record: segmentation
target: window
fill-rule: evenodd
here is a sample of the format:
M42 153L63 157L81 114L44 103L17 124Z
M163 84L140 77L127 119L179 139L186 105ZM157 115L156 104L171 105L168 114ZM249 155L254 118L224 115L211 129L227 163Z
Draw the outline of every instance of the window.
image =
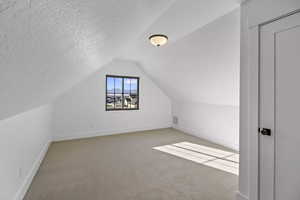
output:
M118 76L112 75L106 75L106 111L121 110L138 110L139 108L139 77Z

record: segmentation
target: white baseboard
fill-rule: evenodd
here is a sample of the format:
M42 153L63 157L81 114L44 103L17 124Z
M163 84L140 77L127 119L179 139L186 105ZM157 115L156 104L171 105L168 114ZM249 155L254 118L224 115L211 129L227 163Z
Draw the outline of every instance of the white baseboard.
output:
M105 136L119 134L127 133L132 132L142 131L153 130L158 129L171 128L171 125L166 125L168 126L152 126L140 128L127 129L113 130L104 131L102 130L97 131L93 131L77 133L71 135L67 135L61 134L63 135L58 135L54 136L53 141L61 141L77 139L90 138L92 137Z
M24 196L25 198L26 193L30 186L34 177L38 171L41 164L46 154L51 143L51 141L48 141L45 145L37 158L34 163L30 171L23 182L14 199L15 200L23 200Z
M238 191L237 190L236 196L236 200L249 200L249 198Z

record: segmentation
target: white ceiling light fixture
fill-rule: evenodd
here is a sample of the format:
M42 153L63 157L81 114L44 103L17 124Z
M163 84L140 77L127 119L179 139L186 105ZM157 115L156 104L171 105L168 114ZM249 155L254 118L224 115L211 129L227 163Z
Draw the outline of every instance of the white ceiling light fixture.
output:
M165 45L168 41L168 37L166 35L160 34L153 34L155 35L151 35L149 38L149 39L152 45L153 44L154 46L158 46L157 47Z

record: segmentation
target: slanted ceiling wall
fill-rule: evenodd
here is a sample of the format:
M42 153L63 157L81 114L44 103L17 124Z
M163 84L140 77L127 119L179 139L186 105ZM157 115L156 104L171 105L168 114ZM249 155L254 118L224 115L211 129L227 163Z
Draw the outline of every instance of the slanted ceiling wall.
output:
M0 0L0 120L51 102L58 96L109 62L124 48L139 35L169 7L173 0L157 0L153 1L145 0L116 1L102 0Z

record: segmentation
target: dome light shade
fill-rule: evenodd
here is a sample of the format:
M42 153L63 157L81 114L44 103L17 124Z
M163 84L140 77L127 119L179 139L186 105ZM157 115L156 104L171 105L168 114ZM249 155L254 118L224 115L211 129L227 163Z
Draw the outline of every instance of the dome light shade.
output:
M166 35L160 34L154 34L155 35L151 35L149 38L149 39L152 45L153 44L154 46L158 46L156 47L162 46L166 44L168 40L168 37Z

